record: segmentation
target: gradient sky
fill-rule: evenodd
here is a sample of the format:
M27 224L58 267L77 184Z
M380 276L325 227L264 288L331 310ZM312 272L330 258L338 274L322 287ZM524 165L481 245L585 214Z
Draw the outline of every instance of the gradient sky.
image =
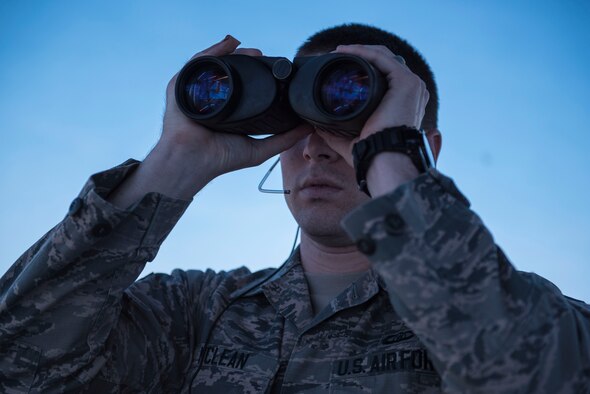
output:
M231 33L247 47L259 47L267 55L292 57L299 43L317 30L344 22L366 22L397 33L416 46L430 62L437 78L441 100L440 121L444 142L438 169L453 178L518 269L535 272L554 282L564 293L590 302L590 183L586 155L590 140L590 50L590 3L584 0L544 1L343 1L168 1L7 1L0 2L0 188L0 272L4 272L27 247L62 219L88 176L131 158L142 159L156 142L161 129L165 87L169 79L193 54ZM255 187L271 163L219 177L201 192L144 272L168 272L175 268L230 269L243 264L253 269L279 265L289 254L296 227L280 195L260 195ZM270 187L282 184L277 172L270 178Z

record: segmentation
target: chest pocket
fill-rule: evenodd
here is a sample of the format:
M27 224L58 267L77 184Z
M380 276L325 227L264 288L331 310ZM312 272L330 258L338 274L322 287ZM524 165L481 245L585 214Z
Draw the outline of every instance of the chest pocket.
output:
M254 352L250 352L239 348L211 345L201 347L199 359L202 366L192 381L191 388L191 393L219 393L223 394L240 393L264 393L269 390L273 379L278 369L279 364L277 359L269 356Z
M432 374L416 372L399 372L395 374L383 374L367 376L359 376L354 378L338 379L331 382L329 392L334 394L353 393L411 393L430 394L441 393L439 377Z

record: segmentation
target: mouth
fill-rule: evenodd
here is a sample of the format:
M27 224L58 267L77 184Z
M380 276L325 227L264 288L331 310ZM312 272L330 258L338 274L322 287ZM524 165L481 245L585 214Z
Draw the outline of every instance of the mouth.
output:
M301 194L305 197L314 198L318 198L327 197L338 192L344 189L335 183L325 179L307 179L302 185L299 190Z

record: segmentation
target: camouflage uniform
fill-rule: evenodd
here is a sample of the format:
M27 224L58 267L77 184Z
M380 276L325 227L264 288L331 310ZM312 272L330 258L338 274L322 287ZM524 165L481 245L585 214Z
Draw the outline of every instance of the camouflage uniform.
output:
M298 252L279 269L250 273L245 267L229 272L175 271L169 275L154 274L135 282L146 262L154 258L159 246L189 204L151 192L126 211L106 203L104 199L138 163L127 162L117 168L92 176L72 205L68 216L26 252L0 280L0 389L3 393L122 392L169 393L323 393L327 392L450 393L502 392L539 393L590 393L590 306L563 296L556 287L541 277L516 271L450 180L433 170L389 194L357 208L343 222L360 250L373 261L373 269L346 289L323 310L314 316Z

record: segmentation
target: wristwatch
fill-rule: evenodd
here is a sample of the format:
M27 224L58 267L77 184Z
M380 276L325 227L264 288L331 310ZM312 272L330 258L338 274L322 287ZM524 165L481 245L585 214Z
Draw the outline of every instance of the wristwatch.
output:
M352 151L354 167L356 172L356 179L360 190L370 196L367 185L366 176L370 165L374 157L379 153L389 151L403 153L408 155L420 173L424 173L435 164L430 154L428 143L425 136L425 131L406 126L399 126L385 129L357 142L353 147Z

